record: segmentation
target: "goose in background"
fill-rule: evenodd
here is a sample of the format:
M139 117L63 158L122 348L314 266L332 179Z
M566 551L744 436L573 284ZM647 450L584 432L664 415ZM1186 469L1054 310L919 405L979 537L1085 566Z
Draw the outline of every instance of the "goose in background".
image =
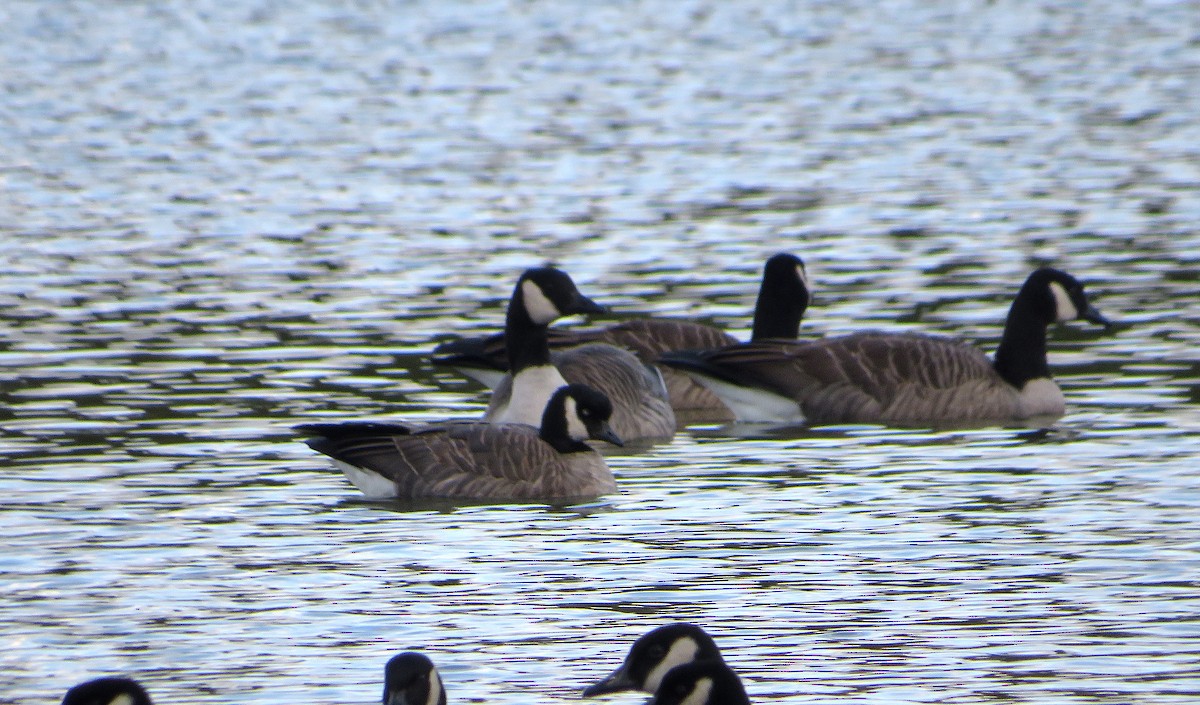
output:
M437 669L429 658L417 652L407 652L392 657L385 666L385 683L381 705L446 705L446 695ZM61 705L153 705L143 686L132 679L121 677L102 677L82 683L69 689Z
M547 340L549 322L568 314L603 312L603 308L580 294L567 274L551 267L525 271L518 283L508 306L505 328L507 367L514 372L494 390L483 418L488 422L538 424L546 402L553 390L567 383L586 384L605 394L613 405L611 424L614 432L626 442L645 443L669 440L676 430L676 420L660 373L625 349L598 344L572 351L553 362Z
M652 698L647 701L647 705L749 705L749 700L741 680L734 671L721 661L707 660L680 665L670 670L665 676Z
M152 701L144 688L136 681L123 677L103 677L84 682L69 689L63 698L62 705L152 705Z
M908 333L865 332L807 342L758 341L714 350L667 353L660 362L684 371L716 393L734 411L739 421L823 424L837 423L930 424L938 425L1019 420L1062 415L1066 410L1063 394L1050 375L1046 350L1046 328L1052 323L1082 319L1107 326L1112 325L1088 301L1082 284L1065 272L1045 267L1030 274L1012 303L994 361L966 342L946 337Z
M660 355L674 350L708 350L738 343L737 339L713 326L679 319L636 319L593 330L550 328L546 340L554 352L551 358L569 381L591 384L612 396L613 392L600 386L595 374L588 371L587 356L600 354L586 351L569 356L564 350L592 344L604 344L630 351L646 364L656 363ZM752 340L797 338L801 320L810 300L805 264L799 257L784 252L770 257L765 264L753 318ZM493 389L499 386L509 365L504 333L491 336L461 339L441 344L434 350L432 360L435 365L451 367ZM735 417L718 397L685 374L668 367L656 365L663 378L672 409L697 420L714 421L731 421ZM619 433L621 424L614 424Z
M406 652L390 658L385 669L385 685L381 705L446 705L446 694L439 673L431 660L422 654L415 652Z
M552 365L546 336L549 324L560 317L572 314L601 313L606 310L581 293L568 274L550 266L526 270L519 278L507 307L505 327L506 335L513 343L506 350L508 364L513 373L511 394L503 400L493 399L483 419L495 423L517 423L538 426L552 394L567 383L557 368Z
M603 694L628 690L638 690L649 693L655 693L667 672L676 667L698 661L723 661L720 651L712 638L701 627L687 623L677 623L656 628L637 639L631 647L622 665L606 677L584 690L582 694L585 698Z
M541 500L592 497L616 491L615 481L602 456L585 442L588 438L622 445L608 424L613 408L604 394L583 385L568 385L556 390L545 407L539 429L523 424L496 424L479 421L454 421L417 427L392 424L364 423L301 424L295 430L310 437L306 442L313 449L328 456L365 495L374 498L450 498L506 500Z

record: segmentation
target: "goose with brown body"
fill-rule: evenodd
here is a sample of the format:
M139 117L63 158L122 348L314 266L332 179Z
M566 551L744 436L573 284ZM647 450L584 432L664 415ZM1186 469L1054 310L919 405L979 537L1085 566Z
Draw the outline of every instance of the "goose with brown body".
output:
M614 363L601 360L602 347L571 350L583 346L609 346L630 352L646 365L653 365L662 354L677 350L701 350L714 349L737 343L737 339L713 326L680 319L636 319L597 329L571 329L549 328L546 340L552 351L551 359L567 380L594 386L612 397L622 396L621 388L643 388L647 384L637 379L645 374L625 362L626 380L606 387ZM768 259L764 267L753 319L752 339L796 339L803 313L811 300L803 261L793 255L781 253ZM432 361L436 365L453 367L466 375L499 392L509 366L509 356L504 333L480 338L467 338L441 344L434 350ZM733 415L717 396L685 374L666 366L654 365L662 377L671 410L691 418L708 421L733 420ZM624 436L637 432L615 419L614 428Z
M906 333L865 332L808 342L758 341L713 350L669 353L660 362L686 372L717 394L735 413L739 421L752 421L821 424L858 423L958 425L1061 416L1065 411L1064 396L1050 374L1046 350L1046 329L1052 323L1083 319L1097 324L1112 325L1088 301L1082 284L1065 272L1045 267L1032 273L1014 298L994 361L968 343L946 337Z
M556 499L599 496L616 490L615 481L602 456L584 441L594 439L621 445L621 440L610 428L611 405L603 394L583 385L568 385L557 390L546 407L539 429L523 424L494 424L476 421L456 421L412 427L396 424L362 423L304 424L295 429L310 438L305 442L313 449L328 456L365 495L375 498Z

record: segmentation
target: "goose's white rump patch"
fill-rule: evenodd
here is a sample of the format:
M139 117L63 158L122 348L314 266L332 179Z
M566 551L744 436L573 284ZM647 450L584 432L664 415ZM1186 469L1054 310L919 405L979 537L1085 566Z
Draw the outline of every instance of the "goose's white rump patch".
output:
M396 487L393 481L379 474L342 461L334 459L334 464L343 471L348 480L368 498L388 498L396 496Z
M770 422L794 424L804 423L804 414L796 400L764 390L742 386L689 371L690 376L715 394L734 414L738 422Z

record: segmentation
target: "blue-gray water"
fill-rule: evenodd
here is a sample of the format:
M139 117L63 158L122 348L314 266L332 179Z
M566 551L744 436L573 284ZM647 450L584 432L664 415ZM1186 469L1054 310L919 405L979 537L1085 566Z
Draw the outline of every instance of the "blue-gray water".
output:
M49 703L84 677L134 674L161 703L376 702L386 657L416 647L439 663L453 702L570 703L652 625L690 619L711 630L757 701L889 703L1186 703L1200 698L1200 234L1200 8L1185 2L612 2L9 2L0 5L0 455L0 531L0 702ZM645 453L610 458L621 492L579 507L372 505L288 430L310 419L473 417L486 400L476 387L429 367L424 356L438 340L496 330L518 271L548 260L567 268L587 293L625 314L700 317L744 336L763 258L782 249L804 256L817 293L804 336L875 327L954 333L993 348L1010 297L1030 268L1049 262L1080 276L1117 331L1073 325L1051 331L1052 362L1070 411L1047 432L997 428L942 433L852 426L735 438L707 426Z

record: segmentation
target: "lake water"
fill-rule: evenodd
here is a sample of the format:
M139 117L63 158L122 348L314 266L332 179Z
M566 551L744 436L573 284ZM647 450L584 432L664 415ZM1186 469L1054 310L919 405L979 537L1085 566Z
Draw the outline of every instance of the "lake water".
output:
M0 530L0 703L51 703L81 679L119 672L139 677L159 703L377 702L385 659L418 648L440 665L452 702L564 703L619 662L632 639L663 622L693 620L712 632L758 703L1186 703L1200 699L1200 167L1200 8L1187 2L668 2L107 2L12 0L0 6L0 375ZM610 457L621 491L579 506L370 503L288 430L301 421L363 418L414 421L479 415L487 399L477 387L426 362L437 341L494 331L521 269L551 260L619 314L703 318L745 337L763 259L780 250L804 256L817 296L801 332L810 337L871 327L953 333L993 349L1011 296L1030 269L1047 262L1078 275L1116 330L1073 324L1051 330L1051 363L1068 399L1068 414L1049 429L898 430L864 426L771 431L693 427L645 453Z

